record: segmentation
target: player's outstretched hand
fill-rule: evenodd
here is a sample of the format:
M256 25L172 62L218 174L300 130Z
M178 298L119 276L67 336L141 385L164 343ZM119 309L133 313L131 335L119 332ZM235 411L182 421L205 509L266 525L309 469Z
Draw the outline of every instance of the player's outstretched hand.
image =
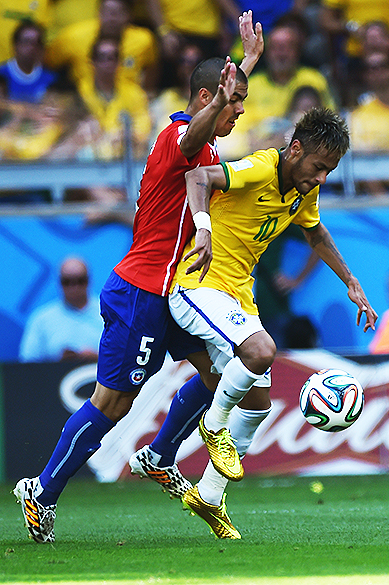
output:
M244 12L239 18L239 27L244 55L240 68L244 71L248 78L264 50L264 42L262 26L258 21L253 29L252 16L252 12L250 9L248 12Z
M230 57L227 55L224 66L221 72L217 93L213 99L213 102L218 104L222 109L228 103L233 94L235 90L236 80L236 65L232 62Z
M377 313L373 309L367 299L364 292L361 287L359 282L356 278L352 278L349 283L348 288L348 295L350 299L358 305L357 322L358 327L360 325L362 314L366 312L366 322L364 326L364 333L370 328L375 331L375 324L378 317Z
M199 282L202 281L208 271L212 258L212 253L211 234L209 230L202 228L196 231L195 242L195 247L186 254L183 259L185 261L198 253L198 258L190 265L186 271L186 274L190 274L201 269L202 268L201 274L199 278Z

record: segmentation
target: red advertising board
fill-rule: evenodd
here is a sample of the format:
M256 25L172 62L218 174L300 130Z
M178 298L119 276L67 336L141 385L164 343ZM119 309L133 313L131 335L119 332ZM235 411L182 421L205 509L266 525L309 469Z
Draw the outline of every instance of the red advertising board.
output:
M271 395L273 406L272 412L258 429L244 462L246 473L270 475L289 474L302 474L315 475L379 473L389 471L389 359L380 363L359 363L322 350L308 350L280 354L273 365ZM4 392L6 479L13 480L24 476L33 476L39 473L49 457L67 417L78 408L93 389L97 365L47 364L4 364L2 370L2 380ZM89 467L99 481L107 482L130 476L128 461L134 451L152 440L163 422L174 394L195 372L188 362L174 363L168 358L161 371L146 383L136 400L130 413L103 438L101 447L88 462ZM315 429L306 422L299 408L299 391L311 373L324 368L335 368L347 371L359 380L365 390L365 407L360 417L350 428L338 433L329 433ZM200 477L208 460L206 450L196 430L182 445L178 453L179 466L184 475L193 478Z
M258 429L244 462L246 473L271 475L284 474L357 474L386 472L389 467L389 362L362 365L330 353L317 350L281 354L275 361L272 371L272 388L271 393L273 408L271 413ZM132 412L104 440L102 449L93 456L91 464L102 481L114 479L104 462L104 450L109 454L113 472L115 444L124 449L124 461L132 454L126 449L131 444L131 451L151 442L163 422L173 394L193 372L191 366L184 362L178 366L167 360L163 369L142 391ZM336 433L328 433L314 428L306 422L299 408L299 394L302 386L311 373L324 368L336 368L344 370L357 377L365 391L365 405L361 416L349 429ZM206 451L196 431L184 443L178 453L179 466L184 474L191 477L200 476L208 460ZM120 475L129 475L128 466L124 463Z

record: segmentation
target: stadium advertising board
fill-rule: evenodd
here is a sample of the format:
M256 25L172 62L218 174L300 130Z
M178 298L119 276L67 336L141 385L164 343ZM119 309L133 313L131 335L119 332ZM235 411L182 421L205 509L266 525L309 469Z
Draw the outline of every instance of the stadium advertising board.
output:
M389 360L376 364L361 364L321 350L287 352L277 357L273 367L272 403L274 409L258 430L244 462L246 473L267 475L294 474L318 475L379 473L389 471ZM79 407L92 390L96 372L96 365L71 365L63 364L3 364L2 369L5 421L5 473L8 481L38 474L50 455L66 418ZM134 403L133 410L104 437L101 448L89 460L88 466L98 480L108 482L131 477L127 463L131 454L142 445L150 442L160 428L175 392L195 372L188 362L173 363L168 357L162 370L145 385ZM342 369L355 376L365 389L365 405L361 416L350 428L338 433L328 433L314 428L307 424L299 408L299 392L306 379L314 372L324 367ZM207 453L196 431L180 447L178 458L181 471L189 477L199 477L208 461Z

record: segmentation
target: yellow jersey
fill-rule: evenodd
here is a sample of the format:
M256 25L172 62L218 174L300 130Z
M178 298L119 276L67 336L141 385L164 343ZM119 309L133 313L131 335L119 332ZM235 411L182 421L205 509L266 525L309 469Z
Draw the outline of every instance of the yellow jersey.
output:
M99 4L99 0L76 0L58 0L49 3L50 17L50 24L46 36L47 42L51 42L64 28L78 22L95 18L98 14Z
M381 102L376 97L365 104L359 106L350 114L349 123L352 149L359 151L372 152L389 151L389 107Z
M167 25L177 31L188 34L209 37L215 37L219 36L221 23L220 10L218 3L213 0L187 0L179 2L176 0L161 0L161 8L166 20Z
M280 153L274 147L266 150L260 150L238 161L222 163L227 179L227 186L224 192L216 191L211 199L210 208L212 232L213 259L209 270L202 282L198 282L199 272L188 275L184 273L194 259L179 263L172 287L177 283L189 289L206 287L224 291L240 301L243 309L249 314L257 314L258 311L253 299L252 287L254 280L251 275L255 265L271 241L283 232L291 222L308 229L316 227L320 221L318 201L319 197L319 186L303 196L294 188L282 196L281 163ZM183 256L194 247L194 237L183 252Z

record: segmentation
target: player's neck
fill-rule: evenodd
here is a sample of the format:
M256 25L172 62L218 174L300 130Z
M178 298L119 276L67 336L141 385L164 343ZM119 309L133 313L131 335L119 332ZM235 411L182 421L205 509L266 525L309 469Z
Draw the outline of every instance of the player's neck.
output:
M188 104L187 108L185 109L185 113L193 117L194 116L202 109L203 109L203 107L199 107L196 103L191 103L193 104Z
M284 195L293 188L293 184L291 176L291 163L289 159L289 149L287 148L280 151L280 163L281 179L280 183L282 184L282 190L281 195Z

